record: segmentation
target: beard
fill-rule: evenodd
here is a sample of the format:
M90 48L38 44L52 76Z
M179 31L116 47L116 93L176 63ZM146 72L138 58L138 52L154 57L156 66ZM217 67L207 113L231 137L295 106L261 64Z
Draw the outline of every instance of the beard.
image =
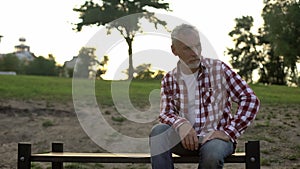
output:
M196 69L198 69L200 64L200 60L194 60L187 63L186 63L181 60L182 71L183 70L185 70L185 72L189 72L191 73Z
M195 69L199 68L200 62L200 60L194 60L196 61L192 61L188 63L186 63L186 66L191 69Z

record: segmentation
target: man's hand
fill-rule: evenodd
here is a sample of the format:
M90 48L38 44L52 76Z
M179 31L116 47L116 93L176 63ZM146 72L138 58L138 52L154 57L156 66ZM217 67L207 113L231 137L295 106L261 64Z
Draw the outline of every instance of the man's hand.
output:
M205 136L202 142L202 144L203 144L210 140L215 139L219 139L227 142L230 141L230 137L227 135L226 135L224 131L213 131L211 132Z
M178 132L180 137L182 141L181 141L184 148L190 150L197 150L199 146L198 139L196 132L190 123L187 122L185 123L179 127Z

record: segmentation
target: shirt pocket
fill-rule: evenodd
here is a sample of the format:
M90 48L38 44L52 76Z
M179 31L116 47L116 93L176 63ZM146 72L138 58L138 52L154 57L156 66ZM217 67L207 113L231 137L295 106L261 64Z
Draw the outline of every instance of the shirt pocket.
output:
M223 96L223 91L221 89L217 88L203 88L202 93L203 104L206 105L218 103L222 100Z

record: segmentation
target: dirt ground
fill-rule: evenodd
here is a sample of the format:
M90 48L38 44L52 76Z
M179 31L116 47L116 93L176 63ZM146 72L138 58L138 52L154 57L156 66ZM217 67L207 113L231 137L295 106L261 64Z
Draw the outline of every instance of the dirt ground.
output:
M82 128L78 120L72 104L48 103L44 101L18 101L12 100L8 101L1 100L0 105L0 169L14 169L17 165L17 144L20 142L31 142L33 152L46 152L50 150L51 143L55 141L59 141L64 143L64 151L77 152L102 152L104 150L92 141ZM295 169L300 168L300 105L262 105L258 117L239 140L237 151L243 151L245 140L260 140L261 152L261 163L263 169ZM142 133L146 136L149 132L151 127L155 122L146 125L138 126L121 118L115 118L119 116L113 107L105 107L103 112L105 117L113 127L123 134ZM67 168L94 168L149 169L151 165L134 164L119 165L117 164L64 164L70 166ZM175 168L180 168L189 169L196 168L197 164L178 164ZM226 169L234 168L235 169L244 168L244 164L225 164ZM32 168L48 168L49 164L35 163Z

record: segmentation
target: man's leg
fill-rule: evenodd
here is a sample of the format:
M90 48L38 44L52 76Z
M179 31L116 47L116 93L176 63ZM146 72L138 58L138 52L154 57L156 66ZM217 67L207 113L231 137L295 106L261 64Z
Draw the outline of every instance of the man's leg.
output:
M233 144L232 142L228 142L218 139L214 139L207 142L203 145L200 148L199 154L200 158L199 165L198 169L222 169L224 164L224 159L228 156L232 154L234 149Z
M180 140L176 133L172 127L166 124L158 124L153 127L150 136L150 140L151 160L152 168L155 169L174 169L174 164L173 164L171 148L175 146Z

